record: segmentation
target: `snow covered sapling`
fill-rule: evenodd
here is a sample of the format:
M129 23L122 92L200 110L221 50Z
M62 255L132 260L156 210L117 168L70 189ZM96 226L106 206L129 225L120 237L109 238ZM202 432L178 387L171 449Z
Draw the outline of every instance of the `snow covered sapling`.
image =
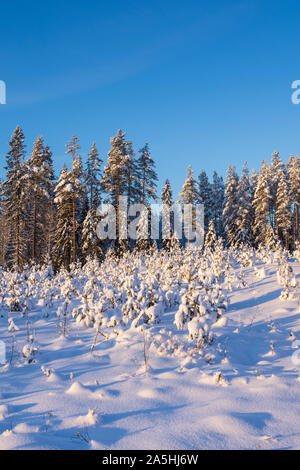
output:
M90 350L91 354L93 353L94 349L95 348L97 344L98 338L100 335L104 337L107 341L108 337L108 336L104 334L102 330L100 328L101 326L101 322L98 322L96 332L96 334L94 338L93 343Z
M69 304L69 300L65 300L61 306L59 307L57 311L57 315L59 319L58 326L59 334L65 337L67 335L68 325L67 321L68 321L69 308L70 302Z
M51 373L52 373L51 370L52 369L46 368L42 364L41 369L43 373L47 378L50 377Z
M54 413L48 412L45 416L45 432L48 432L49 428L51 425L51 421L54 415L52 414Z
M15 325L15 324L12 318L10 316L8 319L9 326L8 324L8 331L11 335L11 353L9 361L9 365L11 365L13 360L14 355L16 346L16 341L15 332L19 330L19 327Z
M35 356L38 350L38 347L34 345L34 337L28 331L27 334L27 344L25 344L22 350L23 359L24 358L26 359L28 364L35 362Z
M143 354L144 360L145 372L148 372L149 368L149 346L147 337L145 329L145 327L142 327L141 332L142 330L143 338Z

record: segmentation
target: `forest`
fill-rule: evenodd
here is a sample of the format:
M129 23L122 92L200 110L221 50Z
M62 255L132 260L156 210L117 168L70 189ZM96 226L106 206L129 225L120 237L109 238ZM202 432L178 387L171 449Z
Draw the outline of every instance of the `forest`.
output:
M136 154L131 141L127 140L125 132L118 130L116 135L110 139L111 148L108 153L107 161L100 155L94 142L84 163L81 156L79 139L74 134L66 147L66 153L70 160L68 165L64 165L56 180L51 149L40 135L35 142L31 154L27 158L24 133L18 125L11 138L6 158L6 178L1 184L1 263L3 267L22 269L26 265L51 263L56 271L62 267L67 268L78 262L84 264L88 258L103 260L107 253L113 251L120 257L127 250L149 250L155 244L157 248L167 248L176 242L185 247L186 239L178 240L174 229L170 228L170 239L162 239L161 232L156 240L152 240L150 231L140 226L150 221L140 216L136 240L124 240L120 238L118 219L116 240L101 240L97 235L97 225L103 214L97 210L101 203L111 203L119 215L120 196L127 196L128 204L141 203L147 208L149 220L151 216L151 203L160 202L167 207L177 204L180 209L185 204L204 204L204 218L205 244L209 243L212 238L220 238L225 245L235 247L246 245L257 247L261 244L273 249L278 243L288 250L296 249L299 238L300 168L300 157L292 155L285 165L278 152L273 152L270 164L264 161L258 171L250 172L246 162L240 176L234 166L229 166L225 180L215 170L211 182L203 169L197 178L189 165L178 200L174 200L170 180L166 179L160 195L157 194L158 177L148 142Z

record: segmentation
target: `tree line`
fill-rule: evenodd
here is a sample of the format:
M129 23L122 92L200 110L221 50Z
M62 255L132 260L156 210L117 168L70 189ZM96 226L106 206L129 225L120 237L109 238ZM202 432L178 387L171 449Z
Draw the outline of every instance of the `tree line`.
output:
M151 156L148 143L135 154L132 143L120 129L110 140L111 147L108 153L106 165L94 142L84 164L81 157L79 140L75 134L66 146L66 153L70 158L70 170L65 163L56 181L51 149L40 135L35 142L31 154L26 158L25 138L22 130L18 125L9 142L9 150L6 156L6 178L1 184L0 214L1 236L0 258L2 266L23 268L27 264L52 263L56 270L77 262L84 263L88 257L102 259L108 250L112 250L118 254L131 249L150 249L153 244L148 231L143 230L143 223L150 227L149 220L154 216L150 209L150 203L161 201L165 207L171 207L174 203L170 181L166 180L159 199L157 193L157 174L154 161ZM178 204L204 204L205 210L204 224L205 234L213 233L230 245L250 244L250 245L283 243L288 250L294 248L299 238L300 166L300 158L292 155L285 166L278 153L274 152L270 166L264 161L257 175L253 170L251 176L246 163L240 178L234 166L229 166L226 181L215 171L211 183L204 169L195 179L192 167L188 168L186 179L183 185ZM137 241L122 240L120 235L119 216L121 196L127 196L128 204L141 203L147 208L146 216L140 218ZM104 202L110 202L116 209L116 241L100 240L95 230L102 214L96 209ZM170 240L161 240L161 233L157 242L157 246L168 248L177 241L170 221Z

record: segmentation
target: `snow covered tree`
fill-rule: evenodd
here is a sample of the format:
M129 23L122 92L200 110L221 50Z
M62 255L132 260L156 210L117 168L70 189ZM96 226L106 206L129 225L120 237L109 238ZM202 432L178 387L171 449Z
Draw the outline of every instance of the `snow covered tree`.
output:
M172 195L172 191L170 183L168 179L166 179L165 183L162 189L161 197L162 205L162 246L167 249L171 248L170 247L170 241L172 237L174 230L174 219L171 209L172 204L173 206Z
M274 231L271 225L269 224L268 224L266 233L266 237L265 244L269 249L274 250L276 246L275 236Z
M73 226L73 195L72 184L70 180L70 174L67 169L65 164L61 172L55 190L55 199L54 201L57 206L57 219L55 237L55 242L53 250L53 259L55 268L57 269L63 266L68 270L71 260Z
M279 229L276 216L277 210L277 194L279 182L282 171L285 171L285 167L280 157L279 156L279 152L274 151L272 155L271 161L271 165L269 169L270 194L270 206L269 210L270 216L270 222L278 237L278 231Z
M139 184L140 192L140 202L146 206L152 199L156 200L156 183L158 179L155 169L155 164L153 160L150 155L148 142L144 147L139 150L140 155L137 161L138 180Z
M149 206L143 208L145 209L141 212L139 221L137 227L137 237L136 246L138 250L142 251L146 251L150 248L151 244L150 234L151 220L150 210Z
M78 151L80 148L79 141L78 137L74 134L68 144L66 144L67 149L66 153L71 155L73 162L75 161L78 156Z
M162 203L167 205L167 206L171 207L173 203L172 198L172 191L170 183L168 179L166 179L165 183L162 189L161 197Z
M126 182L126 178L125 169L127 157L127 143L125 140L126 133L122 133L119 129L116 136L111 138L110 142L111 144L111 149L108 153L108 161L104 169L102 180L102 186L109 196L109 200L114 206L117 214L116 229L117 246L120 241L120 231L119 222L120 216L120 197L125 194Z
M299 243L299 216L300 194L300 157L292 155L289 160L287 166L289 181L289 194L291 206L292 213L293 227L293 244L294 250L298 241Z
M209 223L209 226L207 234L206 234L204 247L207 249L214 249L215 244L217 239L216 236L213 220L211 219Z
M211 185L209 182L206 172L203 169L198 178L199 192L199 202L204 205L204 228L206 234L209 226L209 222L213 217L213 211L212 190Z
M223 214L223 222L230 245L234 245L237 239L237 234L238 230L237 223L237 218L239 206L239 202L237 196L237 191L239 180L236 170L234 166L229 166L227 172L226 185L225 196L225 200Z
M55 233L56 213L56 208L54 202L55 176L53 166L52 153L48 145L45 145L44 152L44 157L45 165L47 168L48 174L48 178L50 183L48 191L49 199L48 197L44 200L47 208L45 211L43 232L45 237L44 241L45 247L44 251L45 255L48 260L51 258L51 251L53 246Z
M242 174L239 180L237 187L237 197L238 205L236 226L237 224L236 242L239 244L252 244L253 240L253 234L252 229L254 217L252 203L252 191L247 162L244 165Z
M28 178L29 176L30 189L32 193L32 222L33 220L31 247L31 258L33 262L40 261L47 255L47 229L52 230L48 223L47 213L51 212L53 202L54 178L52 156L49 147L44 146L43 138L40 135L34 144L33 150L28 164L29 170Z
M103 255L101 246L100 241L97 236L96 229L99 218L96 214L96 211L94 207L91 207L89 210L83 223L82 235L81 239L82 249L82 253L86 260L89 258L94 259L101 259Z
M6 253L6 249L9 237L9 228L6 220L4 206L4 200L2 190L0 193L0 248L0 256L1 264L4 268L6 265L6 259L5 257ZM2 188L2 181L0 184L0 188Z
M101 202L101 169L103 162L99 155L95 142L93 142L86 164L85 178L85 182L89 196L89 207L92 208L97 209Z
M81 158L77 151L80 149L79 143L79 139L73 134L71 141L66 145L67 149L66 153L71 155L73 161L72 164L72 168L68 176L68 178L72 195L72 262L76 263L77 254L80 244L80 240L82 224L85 218L87 210L87 202L85 186L83 182L84 175L82 167Z
M139 202L139 180L137 164L134 151L131 142L127 142L126 147L126 155L124 163L124 176L125 180L124 191L124 195L127 196L128 203L129 205L135 203Z
M82 224L85 219L88 210L87 207L88 206L86 194L86 188L83 182L83 173L81 159L79 155L73 162L71 171L69 177L70 182L72 186L72 224L73 228L72 233L72 262L75 263L77 258L77 254L80 254Z
M213 181L211 187L211 191L212 209L211 207L212 215L212 219L214 223L215 232L218 237L224 237L223 217L223 213L225 196L225 187L224 182L222 176L219 176L215 170L213 176Z
M288 249L289 245L290 216L290 208L289 193L286 175L284 171L281 170L278 184L277 188L276 201L276 218L277 236L277 240L282 239L285 243L286 249Z
M183 221L188 233L187 241L189 247L190 243L190 239L192 230L196 228L195 226L194 205L199 202L199 192L197 183L194 177L193 169L190 165L188 168L187 175L185 182L182 188L182 190L179 194L180 198L178 202L183 205L192 205L192 211L186 211Z
M6 253L6 258L10 266L15 265L21 268L27 260L28 246L28 240L30 239L31 219L28 209L26 194L27 184L26 186L24 157L25 153L24 135L20 127L17 126L9 143L10 148L7 157L7 164L6 168L7 172L6 181L2 184L3 206L3 212L5 219L6 226L8 230Z
M257 176L256 186L255 189L253 202L254 212L254 225L253 230L255 237L256 244L265 243L267 234L267 226L270 221L270 201L271 197L270 190L270 176L269 167L267 163L263 160L262 166Z

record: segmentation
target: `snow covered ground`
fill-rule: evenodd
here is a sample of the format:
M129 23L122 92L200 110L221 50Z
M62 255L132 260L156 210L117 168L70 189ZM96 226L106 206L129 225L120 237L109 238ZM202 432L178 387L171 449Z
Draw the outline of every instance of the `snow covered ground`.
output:
M53 291L54 283L43 278L39 280L47 291L52 290L51 303L41 300L43 289L34 279L22 312L9 312L8 305L12 304L11 297L5 301L8 284L2 281L2 314L0 318L0 338L7 344L7 364L0 367L0 449L291 449L300 448L300 363L295 356L295 341L300 339L300 319L299 300L295 297L288 300L278 300L284 287L278 283L278 263L276 259L261 260L256 257L254 265L244 266L242 277L233 278L231 287L223 276L223 287L227 283L228 308L219 319L215 318L210 326L215 340L201 346L189 339L187 324L179 331L173 323L179 308L175 301L160 309L159 318L147 324L121 326L118 320L109 324L110 317L119 312L118 306L106 311L108 320L102 322L101 331L95 341L96 329L83 326L76 318L76 312L66 314L66 336L62 335L62 316L58 317L59 306L68 295L62 288L60 295ZM289 262L298 281L300 277L300 263L294 259ZM8 318L12 318L16 327L14 353L12 357L13 328L8 329ZM241 272L241 265L232 263L231 277ZM97 272L86 278L98 279ZM74 309L79 302L74 295ZM189 347L176 347L181 342ZM72 282L76 282L80 276L75 276ZM101 283L99 291L106 290ZM107 279L112 275L106 270ZM120 291L120 284L113 289Z

